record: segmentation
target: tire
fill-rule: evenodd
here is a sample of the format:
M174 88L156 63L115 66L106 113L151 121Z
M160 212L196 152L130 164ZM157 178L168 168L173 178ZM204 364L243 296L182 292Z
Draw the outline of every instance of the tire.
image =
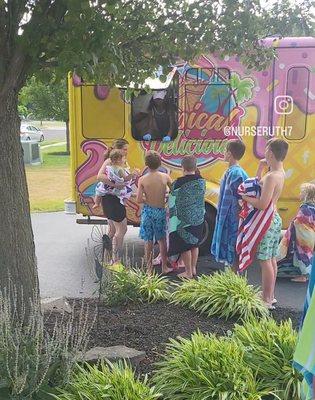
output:
M206 204L205 222L204 227L204 236L199 247L199 249L200 255L204 256L206 255L210 255L210 249L215 226L216 216L216 209L208 204Z
M44 140L44 135L41 135L40 140L40 142L43 142Z
M25 139L28 141L32 140L31 139L29 136Z

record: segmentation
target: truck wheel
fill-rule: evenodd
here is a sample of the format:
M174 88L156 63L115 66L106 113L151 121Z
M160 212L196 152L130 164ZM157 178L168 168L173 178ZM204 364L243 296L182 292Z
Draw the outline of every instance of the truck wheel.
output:
M207 204L206 205L205 221L204 228L204 234L203 238L199 247L200 255L210 255L210 249L215 226L216 216L216 212L215 208Z

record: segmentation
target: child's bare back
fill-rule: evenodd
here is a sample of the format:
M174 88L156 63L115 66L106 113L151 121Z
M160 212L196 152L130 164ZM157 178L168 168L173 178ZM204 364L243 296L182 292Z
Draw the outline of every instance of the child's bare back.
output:
M268 172L260 181L260 185L267 191L272 194L271 195L271 200L275 207L280 196L283 189L284 183L285 173L283 169L281 167L281 169L273 171Z
M171 179L168 174L157 171L150 171L139 179L139 186L142 188L145 198L144 202L152 207L161 208L165 208L165 196L168 191L168 187L171 183Z

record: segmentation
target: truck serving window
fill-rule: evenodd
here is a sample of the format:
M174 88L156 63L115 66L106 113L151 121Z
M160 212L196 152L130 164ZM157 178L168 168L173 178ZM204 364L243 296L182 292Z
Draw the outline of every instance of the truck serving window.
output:
M308 113L308 101L309 89L310 71L305 67L293 67L288 71L287 78L287 89L286 91L287 97L286 101L291 102L286 109L285 116L284 125L287 129L285 135L288 140L298 140L304 138L309 128L307 119Z
M159 141L166 137L170 138L167 140L173 140L177 137L178 131L178 86L177 81L175 78L167 89L152 90L151 92L142 91L137 96L133 96L131 102L131 126L133 138L140 141L143 140L154 140Z

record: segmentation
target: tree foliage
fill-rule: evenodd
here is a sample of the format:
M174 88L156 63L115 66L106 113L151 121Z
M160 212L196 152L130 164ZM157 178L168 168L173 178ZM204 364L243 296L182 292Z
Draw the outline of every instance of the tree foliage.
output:
M34 76L28 80L26 85L22 89L20 93L19 100L20 110L22 111L24 106L24 111L23 115L31 114L36 119L42 120L47 119L54 119L66 122L68 119L68 102L66 82L65 78L60 81L51 80L47 82L43 82Z
M57 0L0 0L0 93L14 81L17 87L22 87L27 76L33 75L50 76L52 67L59 76L64 76L67 71L75 69L80 75L99 82L111 84L115 83L126 84L130 82L141 82L160 65L166 66L175 61L177 57L188 60L204 51L219 51L225 54L240 54L246 64L264 67L266 59L270 59L270 51L259 49L258 39L271 34L288 35L298 27L300 34L309 34L311 30L310 1L304 1L299 5L283 0L268 8L263 8L258 0L223 0L184 1L180 0Z

